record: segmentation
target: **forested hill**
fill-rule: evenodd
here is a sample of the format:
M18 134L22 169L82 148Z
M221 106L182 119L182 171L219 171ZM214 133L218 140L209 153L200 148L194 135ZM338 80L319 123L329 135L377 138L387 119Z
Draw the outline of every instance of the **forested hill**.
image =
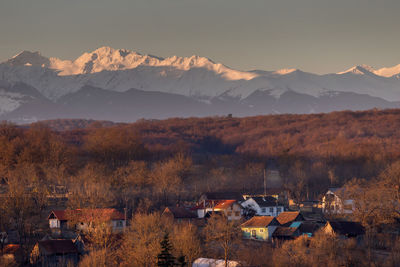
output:
M73 179L84 179L83 170L96 170L97 175L104 176L104 183L115 183L122 168L132 167L135 173L137 165L156 177L161 177L159 172L165 172L164 168L173 168L182 165L185 173L180 184L187 192L212 190L258 190L262 182L263 169L279 169L283 184L294 193L299 193L298 199L316 197L330 186L340 186L354 178L362 178L369 179L379 177L383 170L400 159L400 110L372 110L361 112L337 112L326 114L298 115L273 115L241 118L219 117L155 120L143 120L128 124L79 120L68 120L46 121L23 128L4 123L0 125L0 173L4 176L11 171L23 170L27 168L49 183L77 183L62 177L76 177ZM187 163L191 161L189 174L185 171ZM143 181L152 182L150 178Z
M66 125L73 129L76 122L76 128L83 128L82 125L87 125L85 129L66 131L62 133L63 137L78 139L88 134L93 134L103 125L116 129L121 129L133 131L151 152L173 153L175 151L182 151L196 153L227 154L244 156L263 161L267 159L272 159L280 161L281 165L289 159L305 160L313 166L317 163L351 165L351 170L337 170L338 174L345 177L356 176L368 177L375 174L385 162L395 160L400 157L400 109L391 110L372 110L360 112L352 112L348 111L323 114L299 115L271 115L241 118L219 117L155 120L143 120L130 124L120 124L114 125L110 122L86 123L81 120L66 120L47 121L43 123L59 131Z

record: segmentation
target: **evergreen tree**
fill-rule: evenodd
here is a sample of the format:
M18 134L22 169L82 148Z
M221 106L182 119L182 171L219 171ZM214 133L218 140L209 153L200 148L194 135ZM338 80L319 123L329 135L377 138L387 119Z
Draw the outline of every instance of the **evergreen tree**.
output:
M188 265L187 264L185 261L185 256L181 256L177 258L177 262L176 266L180 267L184 267Z
M164 267L173 267L175 264L175 258L170 252L172 249L172 245L170 244L168 232L164 236L163 240L160 242L161 246L162 249L160 254L158 254L157 259L157 266Z

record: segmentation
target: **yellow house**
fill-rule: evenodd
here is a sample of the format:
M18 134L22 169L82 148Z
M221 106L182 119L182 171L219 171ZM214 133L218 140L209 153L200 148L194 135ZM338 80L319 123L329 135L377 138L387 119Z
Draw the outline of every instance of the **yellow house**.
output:
M272 235L276 228L280 225L278 221L272 216L255 216L241 225L241 229L243 234L243 238L250 239L252 239L264 241L271 239Z

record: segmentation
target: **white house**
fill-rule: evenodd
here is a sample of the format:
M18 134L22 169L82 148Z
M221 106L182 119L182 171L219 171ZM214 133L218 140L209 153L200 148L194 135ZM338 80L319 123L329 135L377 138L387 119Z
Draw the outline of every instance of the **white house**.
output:
M323 197L322 200L322 209L324 213L341 214L349 214L353 213L354 205L354 201L351 199L346 199L345 195L345 191L344 188L329 188L329 189Z
M198 258L193 262L192 267L225 267L225 261L222 259L218 259L202 258ZM235 261L228 261L228 267L236 267L240 266L239 262Z
M284 211L284 206L281 204L279 204L276 198L269 196L265 196L267 197L252 197L248 198L243 202L240 204L245 208L254 210L256 215L263 216L273 216L273 217L277 216L282 212Z

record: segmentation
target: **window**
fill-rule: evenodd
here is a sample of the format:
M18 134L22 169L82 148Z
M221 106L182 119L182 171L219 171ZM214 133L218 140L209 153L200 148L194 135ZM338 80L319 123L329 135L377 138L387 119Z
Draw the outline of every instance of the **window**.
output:
M266 208L264 206L261 210L262 213L265 213L266 212Z
M235 216L240 216L240 212L238 211L236 211L235 214Z
M269 210L272 214L274 210L274 208L272 207L270 207Z
M228 214L227 215L228 217L232 216L232 212L230 211L226 213Z
M117 227L123 227L123 222L124 221L121 220L117 221Z
M260 229L260 232L264 232L264 230L262 229Z
M279 208L278 206L277 211L278 213L282 211L280 206Z

